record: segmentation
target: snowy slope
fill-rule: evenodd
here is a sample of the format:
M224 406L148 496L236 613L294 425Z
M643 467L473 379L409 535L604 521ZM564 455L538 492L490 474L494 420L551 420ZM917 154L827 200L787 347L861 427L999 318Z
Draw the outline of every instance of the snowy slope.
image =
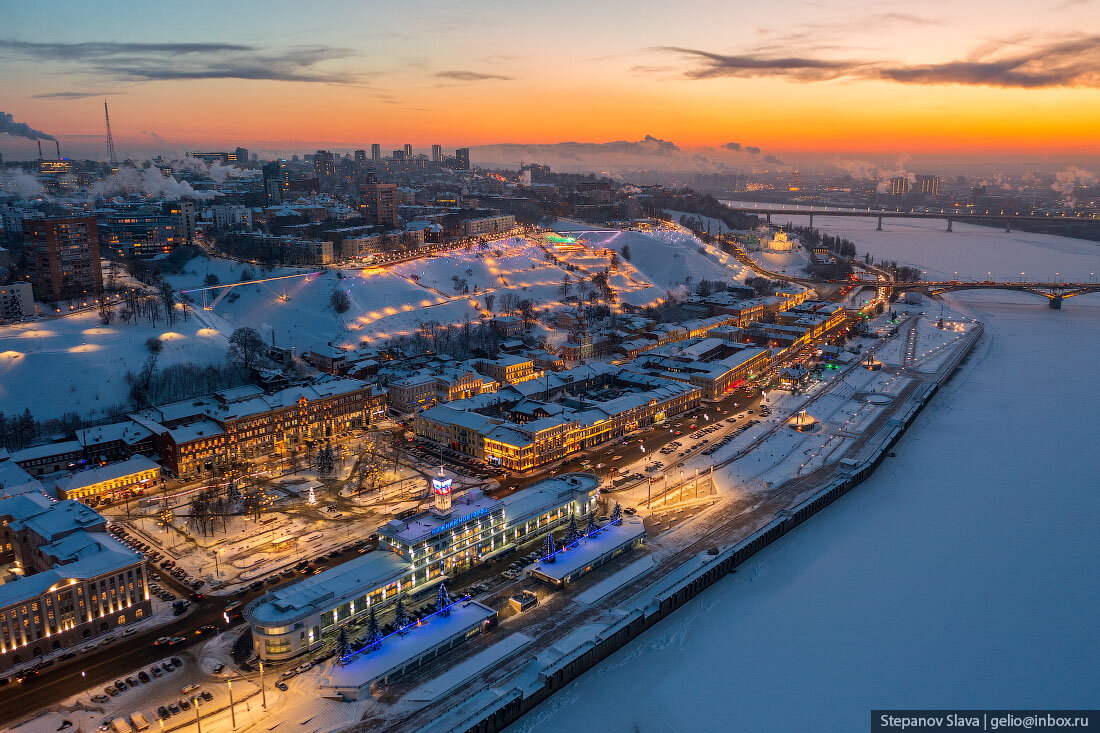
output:
M29 407L39 421L73 411L86 416L97 415L126 401L129 388L123 377L127 371L138 372L148 354L144 344L149 337L158 336L165 345L157 363L161 367L180 362L224 362L225 340L217 331L206 327L203 321L193 316L186 322L179 320L169 329L161 319L157 327L150 327L147 320L137 324L122 324L117 321L106 327L101 324L96 313L91 312L45 321L0 327L0 409L9 415Z

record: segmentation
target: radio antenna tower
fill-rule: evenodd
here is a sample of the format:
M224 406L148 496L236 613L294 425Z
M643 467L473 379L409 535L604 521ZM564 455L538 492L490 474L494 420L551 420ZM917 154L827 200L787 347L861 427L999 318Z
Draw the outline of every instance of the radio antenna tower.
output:
M117 169L117 158L110 125L109 114L106 100L104 100L105 117L106 125L106 140L109 157L109 162L112 167Z

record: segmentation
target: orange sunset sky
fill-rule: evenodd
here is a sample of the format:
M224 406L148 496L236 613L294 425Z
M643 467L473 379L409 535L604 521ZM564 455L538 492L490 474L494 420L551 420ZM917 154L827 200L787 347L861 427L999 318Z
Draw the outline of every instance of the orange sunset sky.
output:
M1100 0L923 3L904 6L851 2L590 2L228 3L3 3L0 55L5 81L0 90L0 110L58 140L67 155L96 157L103 146L102 100L109 100L116 144L127 156L240 145L261 153L306 152L319 147L342 150L381 142L385 151L408 141L418 148L524 143L637 141L649 134L685 149L713 150L733 141L792 160L826 156L1040 157L1088 164L1100 155L1100 34ZM0 133L0 150L7 159L31 158L38 154L33 141ZM732 161L746 153L723 149Z

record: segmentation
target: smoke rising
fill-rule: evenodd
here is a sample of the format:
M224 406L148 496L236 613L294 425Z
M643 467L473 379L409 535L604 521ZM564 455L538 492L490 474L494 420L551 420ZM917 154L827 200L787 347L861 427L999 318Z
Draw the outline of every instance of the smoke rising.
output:
M30 199L45 196L45 191L37 179L33 176L18 168L0 169L0 192L11 194L20 199Z
M34 129L25 123L17 122L11 114L0 111L0 133L6 133L15 137L20 137L33 140L45 140L56 141L55 137L47 133Z
M1056 173L1050 187L1061 195L1072 204L1076 203L1075 189L1084 186L1091 186L1097 183L1098 177L1093 173L1074 166Z
M189 183L164 174L156 167L140 168L124 167L114 174L93 184L89 192L90 198L103 198L136 194L142 194L153 197L170 199L186 197L201 200L212 198L217 194L211 191L196 191Z

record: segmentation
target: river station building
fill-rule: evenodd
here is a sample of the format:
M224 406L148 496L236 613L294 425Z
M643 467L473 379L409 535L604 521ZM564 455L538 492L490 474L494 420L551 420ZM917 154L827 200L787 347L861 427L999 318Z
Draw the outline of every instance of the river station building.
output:
M418 594L453 574L566 524L573 515L580 521L595 509L599 479L592 474L568 473L539 482L521 491L498 500L473 490L454 500L445 479L432 482L436 505L430 510L403 520L392 520L380 528L378 550L286 587L270 592L246 606L245 615L252 627L257 654L264 660L282 660L320 647L324 634L335 633L343 624L363 618L372 607L381 607L394 603L401 595Z

